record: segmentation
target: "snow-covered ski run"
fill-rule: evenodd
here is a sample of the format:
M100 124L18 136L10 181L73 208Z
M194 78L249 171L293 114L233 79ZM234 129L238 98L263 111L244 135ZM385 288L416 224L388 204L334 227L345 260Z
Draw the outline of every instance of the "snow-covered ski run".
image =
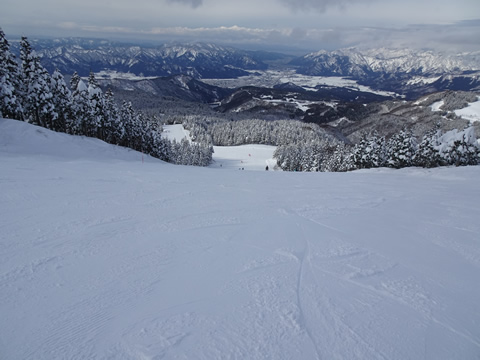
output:
M340 359L477 359L480 355L480 167L356 171L349 173L295 173L264 171L239 171L234 168L201 168L169 165L142 154L96 140L60 134L17 121L0 120L0 359Z

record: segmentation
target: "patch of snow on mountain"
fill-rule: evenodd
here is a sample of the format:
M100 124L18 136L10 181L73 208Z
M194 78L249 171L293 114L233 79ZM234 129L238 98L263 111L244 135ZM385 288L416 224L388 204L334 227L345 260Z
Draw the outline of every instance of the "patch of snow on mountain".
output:
M455 109L455 114L465 119L470 121L471 123L478 122L480 121L480 97L479 95L478 100L478 101L471 103L466 107L462 109L456 110Z
M424 85L433 83L441 78L442 77L438 76L436 77L432 77L428 78L424 77L414 77L406 82L407 85Z
M444 100L441 100L436 102L431 105L431 108L433 112L442 111L441 107L444 105Z
M315 91L315 86L321 86L344 87L359 91L368 92L384 96L399 97L400 95L393 92L375 90L366 86L360 85L354 80L338 77L334 77L314 76L299 74L294 70L268 70L266 71L252 71L251 75L240 77L237 79L202 79L202 81L208 84L225 87L234 88L245 86L272 87L279 84L290 83L302 87L306 90Z
M100 79L111 79L134 80L156 79L157 77L152 76L148 77L136 75L132 73L127 73L119 72L112 70L103 70L95 73L95 78Z

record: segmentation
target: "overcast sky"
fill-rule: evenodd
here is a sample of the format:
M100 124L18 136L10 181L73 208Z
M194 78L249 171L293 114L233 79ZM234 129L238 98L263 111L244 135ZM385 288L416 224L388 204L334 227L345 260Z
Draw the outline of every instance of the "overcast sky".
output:
M0 24L9 39L22 34L30 38L41 36L66 36L101 37L112 39L168 41L203 41L272 49L277 46L296 47L309 50L332 49L352 46L375 47L383 46L394 47L418 47L460 51L467 50L480 50L480 0L243 0L239 1L233 0L1 0Z

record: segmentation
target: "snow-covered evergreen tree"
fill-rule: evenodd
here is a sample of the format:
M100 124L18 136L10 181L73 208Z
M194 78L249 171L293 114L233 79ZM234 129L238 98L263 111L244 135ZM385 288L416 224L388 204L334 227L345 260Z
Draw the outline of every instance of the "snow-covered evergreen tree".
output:
M438 147L442 157L448 165L462 166L469 165L477 165L479 162L480 149L476 138L474 128L470 127L462 131L453 130L442 135L439 140L439 145Z
M86 135L89 133L88 128L90 113L88 104L89 102L88 89L85 83L75 73L70 82L72 89L72 99L73 119L69 127L69 133L76 135Z
M386 162L386 146L384 137L380 137L376 131L375 131L372 136L363 135L359 143L354 146L352 156L352 160L355 167L359 169L364 168L375 168L385 166Z
M386 142L384 137L380 137L376 131L375 131L373 135L368 142L368 147L370 150L369 155L370 153L369 160L370 164L372 168L376 168L381 167L386 165Z
M58 115L58 119L54 122L54 126L53 130L63 132L67 132L67 127L69 127L73 121L73 110L72 95L70 90L67 85L63 76L58 69L54 71L51 77L51 86L53 98L52 99L55 109Z
M352 146L341 143L336 145L334 150L330 155L325 158L321 165L321 171L326 172L342 172L352 170L356 168L352 151Z
M412 166L416 150L415 145L415 139L410 131L403 129L397 134L393 136L388 143L387 148L387 165L391 167L398 168L402 168Z
M105 120L104 118L105 136L105 141L114 144L120 144L125 135L125 130L122 122L120 118L120 115L118 107L115 101L113 92L109 89L105 92L104 101L104 112Z
M127 146L131 146L133 142L132 140L136 132L135 115L131 102L123 101L120 111L120 118L124 129L125 129L123 138L121 140L120 145Z
M0 116L22 120L22 113L21 98L19 93L20 89L20 84L19 82L20 78L18 65L13 54L11 52L9 43L2 29L0 27Z
M54 123L58 117L53 104L53 95L50 88L50 76L44 67L40 63L39 58L31 47L27 38L23 36L20 43L21 47L22 77L23 104L24 110L25 120L32 123L51 129L55 128Z
M440 153L438 149L438 139L440 135L440 130L434 129L428 132L423 136L422 140L419 145L413 160L414 165L427 168L431 168L436 167L442 165L442 159Z
M105 110L105 104L104 97L103 93L96 80L94 73L90 72L88 83L88 108L89 116L88 118L89 122L88 126L89 130L89 136L94 136L100 139L104 140L106 137Z
M371 168L370 157L368 146L368 142L369 143L367 134L363 134L359 143L356 144L353 149L352 157L355 168L360 169L367 168Z
M72 91L76 90L78 85L81 80L81 79L77 72L75 71L71 77L70 82L70 88Z

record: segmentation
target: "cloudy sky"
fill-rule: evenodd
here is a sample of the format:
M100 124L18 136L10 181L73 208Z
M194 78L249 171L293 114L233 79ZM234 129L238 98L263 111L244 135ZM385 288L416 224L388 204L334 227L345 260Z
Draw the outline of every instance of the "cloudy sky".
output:
M376 47L381 46L435 48L443 50L480 50L480 0L274 0L44 0L1 0L0 24L9 39L22 34L32 38L40 36L66 36L99 37L112 39L160 41L207 41L253 48L264 48L287 47L313 50L341 48L351 46Z

